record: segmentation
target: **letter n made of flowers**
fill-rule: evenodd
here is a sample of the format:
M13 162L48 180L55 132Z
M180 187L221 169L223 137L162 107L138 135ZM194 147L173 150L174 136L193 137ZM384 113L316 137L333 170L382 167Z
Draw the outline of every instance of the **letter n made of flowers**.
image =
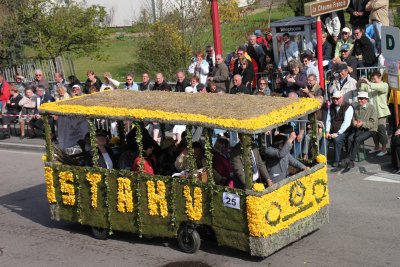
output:
M131 184L131 180L125 177L121 177L117 179L118 187L117 204L117 208L118 212L125 213L127 212L132 213L133 211L133 200Z
M162 215L160 216L164 218L168 215L168 210L166 198L166 187L164 182L160 180L158 181L157 182L157 192L156 194L155 182L153 181L147 181L146 183L147 187L148 199L148 204L149 214L152 216Z

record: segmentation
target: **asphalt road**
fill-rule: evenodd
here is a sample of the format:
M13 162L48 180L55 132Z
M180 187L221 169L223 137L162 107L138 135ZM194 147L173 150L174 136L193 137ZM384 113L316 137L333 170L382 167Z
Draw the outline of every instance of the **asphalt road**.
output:
M242 252L226 248L221 248L211 241L203 242L199 252L192 255L180 251L175 240L169 239L141 239L132 234L117 233L108 240L102 241L92 238L88 228L72 223L51 221L45 193L41 154L32 152L22 152L6 150L0 150L0 162L1 166L0 183L0 266L166 266L206 266L204 265L178 265L173 263L182 262L201 262L210 266L400 266L400 179L395 176L389 176L383 173L372 176L358 174L330 175L331 204L330 209L330 223L313 233L279 251L265 259L253 258Z

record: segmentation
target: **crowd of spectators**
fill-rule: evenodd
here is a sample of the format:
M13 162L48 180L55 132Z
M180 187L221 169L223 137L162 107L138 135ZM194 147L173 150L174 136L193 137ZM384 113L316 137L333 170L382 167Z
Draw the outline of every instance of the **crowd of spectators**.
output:
M316 64L316 40L305 46L288 33L284 33L280 36L273 36L268 30L264 33L258 29L248 36L247 42L226 55L225 60L221 54L215 53L213 46L207 45L204 54L201 50L195 54L187 69L176 71L176 82L168 83L161 72L155 74L153 83L149 73L142 73L140 81L136 81L133 73L127 74L125 82L116 81L109 72L104 73L102 80L91 69L87 73L87 80L82 84L74 75L65 80L62 73L56 72L53 77L55 82L52 87L43 79L41 70L35 71L35 80L24 86L22 75L17 75L16 82L10 86L0 74L3 128L7 128L14 118L5 115L18 115L21 131L21 139L25 138L25 123L31 128L31 137L40 134L44 127L37 109L42 103L61 100L85 94L116 89L143 91L149 90L172 91L187 93L252 94L259 96L270 95L280 97L306 98L316 98L322 103L318 115L320 149L321 153L327 153L324 143L333 143L332 171L352 168L360 146L366 140L372 136L375 146L369 153L376 153L377 158L386 155L389 138L387 128L389 116L389 131L391 135L394 172L400 173L400 132L392 116L394 108L392 94L388 103L389 88L382 75L383 71L379 66L381 58L381 26L388 26L388 1L380 0L361 1L351 1L348 11L351 20L346 24L343 11L333 12L322 17L324 32L322 36L324 74L322 78ZM299 170L308 168L297 159L308 159L310 151L310 136L307 118L302 118L302 122L291 122L291 132L277 128L273 133L266 133L271 141L264 144L265 149L259 151L260 146L255 146L252 153L255 171L264 182L270 185L286 177L289 164ZM243 168L239 158L235 158L235 150L240 148L241 140L232 145L231 133L214 129L214 157L218 159L214 164L214 170L219 173L221 183L244 187L240 172ZM163 125L154 122L141 130L151 138L144 147L146 156L145 170L150 174L163 173L162 168L155 163L157 158L163 156L158 152L165 140ZM174 171L183 171L185 164L185 153L187 146L183 137L187 130L185 125L176 125L171 127L174 149L163 152L175 154ZM196 143L197 166L201 169L205 167L202 160L203 145ZM278 39L279 56L275 62L272 41L273 37ZM111 156L104 156L105 167L118 165ZM129 164L122 164L121 168L137 169L138 157ZM324 77L328 80L327 85L321 88L318 81ZM54 140L56 137L55 127L57 116L51 122ZM361 75L360 68L367 68L369 71L367 76ZM100 152L108 155L106 149ZM102 132L99 137L102 144Z

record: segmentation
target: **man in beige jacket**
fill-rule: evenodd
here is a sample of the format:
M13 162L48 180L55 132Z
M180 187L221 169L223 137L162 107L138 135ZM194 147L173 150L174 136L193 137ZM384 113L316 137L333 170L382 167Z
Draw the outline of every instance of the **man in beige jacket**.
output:
M374 28L374 34L376 51L381 54L381 27L384 26L389 26L388 9L389 5L389 1L387 0L371 0L367 3L366 7L366 11L370 11L370 20L372 21Z

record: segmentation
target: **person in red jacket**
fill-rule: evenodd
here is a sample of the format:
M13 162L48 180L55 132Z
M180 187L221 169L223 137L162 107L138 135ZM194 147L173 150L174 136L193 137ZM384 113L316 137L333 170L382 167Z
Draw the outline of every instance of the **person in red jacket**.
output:
M139 171L141 162L143 159L143 164L144 170L143 168L144 173L152 175L156 174L156 159L154 155L153 154L153 150L154 148L151 143L144 142L143 147L143 151L144 157L137 156L135 159L132 167L132 171Z
M8 100L9 100L10 96L10 84L5 81L2 73L0 73L0 103L1 109L0 111L4 111L3 110L6 105Z

